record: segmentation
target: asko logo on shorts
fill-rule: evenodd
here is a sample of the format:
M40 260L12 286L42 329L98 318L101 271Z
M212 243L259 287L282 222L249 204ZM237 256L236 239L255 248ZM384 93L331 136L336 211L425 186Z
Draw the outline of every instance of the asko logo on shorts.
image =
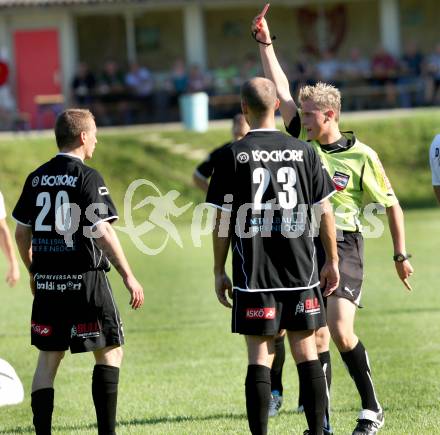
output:
M246 319L268 320L275 319L276 310L275 307L267 307L263 308L247 308L246 311Z
M36 323L32 321L31 324L32 332L33 332L38 335L43 336L51 336L52 334L52 327L48 325L43 325Z

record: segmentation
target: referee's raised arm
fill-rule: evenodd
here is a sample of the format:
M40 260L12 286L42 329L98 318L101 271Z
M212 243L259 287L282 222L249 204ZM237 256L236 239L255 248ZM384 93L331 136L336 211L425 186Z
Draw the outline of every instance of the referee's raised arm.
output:
M291 121L295 116L297 112L297 106L291 94L290 89L289 82L277 58L273 47L267 22L264 18L258 16L254 18L252 25L252 31L259 44L259 49L265 77L273 81L276 87L277 95L280 101L279 109L281 113L285 125L289 125Z

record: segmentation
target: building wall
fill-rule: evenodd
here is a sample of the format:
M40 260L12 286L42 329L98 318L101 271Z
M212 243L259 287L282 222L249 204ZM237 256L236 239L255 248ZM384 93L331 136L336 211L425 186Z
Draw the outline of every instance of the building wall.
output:
M80 15L75 18L78 49L78 60L87 63L93 70L98 71L102 68L104 61L108 59L112 59L125 66L127 60L126 49L126 36L124 15L115 13L114 14L98 15Z
M251 38L250 31L251 18L255 15L255 8L236 8L225 9L207 9L205 13L208 54L208 67L212 68L223 62L239 63L248 52L258 54L258 44ZM347 57L352 47L358 47L366 55L371 55L380 42L379 10L377 0L365 0L344 4L346 18L344 35L342 41L338 47L336 55L340 57ZM315 42L318 47L318 32L315 26L315 22L310 22L310 27L301 32L300 26L299 9L291 6L275 6L271 7L268 19L272 33L277 37L274 43L280 58L290 61L296 58L298 52L302 50L306 44L303 34L307 31L314 35ZM308 6L307 10L314 14L320 9L316 6ZM331 21L326 21L326 33L333 31ZM333 5L325 5L323 11L332 11Z
M256 8L236 7L238 8L208 9L205 12L205 27L206 31L208 68L213 68L227 62L231 62L237 64L241 63L245 55L249 53L253 53L258 55L258 45L253 39L251 35L251 20L256 14ZM299 47L295 23L294 9L290 7L281 7L273 6L270 10L270 25L273 32L277 37L276 43L277 51L283 54L287 55L296 51Z
M176 10L156 11L150 11L137 15L135 19L136 41L138 61L154 71L169 70L175 59L185 57L185 52L183 32L183 15L181 10L175 9Z
M401 16L401 31L402 45L414 40L419 46L421 50L425 54L433 51L435 45L440 43L439 21L440 17L440 0L401 0L400 10Z
M345 5L347 12L347 28L345 37L338 54L344 57L349 55L351 48L355 47L359 48L362 53L367 56L371 56L376 48L381 42L379 9L377 1L373 0L351 3Z

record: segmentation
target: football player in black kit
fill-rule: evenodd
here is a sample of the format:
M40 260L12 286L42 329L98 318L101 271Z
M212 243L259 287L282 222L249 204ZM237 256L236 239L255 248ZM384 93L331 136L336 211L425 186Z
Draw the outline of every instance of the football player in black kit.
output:
M50 435L54 400L54 379L61 360L68 349L73 353L92 351L96 360L92 380L92 394L96 412L99 435L115 435L117 396L120 364L122 360L122 345L124 341L121 321L106 273L112 263L120 275L131 296L130 304L134 310L141 307L144 300L143 289L132 273L116 234L111 225L118 217L107 187L100 173L84 164L84 160L91 159L97 142L95 121L91 111L79 109L69 109L58 116L55 127L55 135L59 153L28 176L12 215L17 222L16 239L21 257L30 274L30 284L34 296L31 325L31 343L39 349L38 361L33 380L31 404L36 435Z
M193 174L193 181L196 186L205 192L208 192L209 179L212 175L216 162L217 158L221 153L224 147L229 146L233 141L237 141L246 135L249 130L249 127L243 114L238 114L233 117L232 133L233 139L212 151L203 162L198 165Z
M274 338L281 329L286 329L291 349L305 393L304 404L308 427L307 434L322 435L324 412L326 404L326 384L323 371L317 356L314 331L326 323L320 283L326 288L324 295L330 294L337 286L339 278L334 218L327 199L334 193L334 187L316 152L305 143L275 129L275 112L279 105L274 84L269 79L255 78L243 84L241 95L243 112L251 128L250 132L242 139L225 148L215 166L206 201L217 208L216 224L213 235L215 290L220 303L232 309L232 332L244 334L248 352L248 367L245 385L246 405L250 431L254 435L267 435L268 409L271 393L270 367L274 356ZM311 228L311 221L314 205L321 211L320 235L327 255L326 262L319 280ZM225 272L225 264L230 244L232 244L233 285ZM232 306L226 295L233 299Z

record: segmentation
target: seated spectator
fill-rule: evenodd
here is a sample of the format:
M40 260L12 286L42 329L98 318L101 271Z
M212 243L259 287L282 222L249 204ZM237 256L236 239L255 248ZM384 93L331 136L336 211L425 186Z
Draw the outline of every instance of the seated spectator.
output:
M238 94L239 92L240 82L239 71L236 65L228 60L224 59L220 66L213 71L214 90L215 94Z
M299 51L297 59L293 62L290 77L292 84L293 93L296 95L301 87L305 85L313 85L316 81L316 72L315 67L305 50ZM285 65L281 65L283 70L286 71L288 70L288 64L286 63Z
M203 71L199 65L195 64L191 66L188 77L188 87L187 91L191 93L202 92L209 92L210 80L208 74Z
M348 84L356 84L363 83L365 79L369 78L371 74L370 61L366 58L362 56L360 50L356 47L351 49L349 58L341 64L341 73L343 78L345 82L348 82Z
M372 76L371 81L373 85L384 89L385 95L385 102L388 107L395 107L396 103L397 91L396 84L398 73L398 68L399 66L397 60L381 46L379 46L374 54L371 62Z
M411 41L405 47L404 52L400 59L400 68L398 81L400 106L405 107L411 107L414 105L422 105L423 101L423 82L421 74L424 58L422 53L418 49L417 45Z
M97 85L97 90L98 100L95 109L97 115L98 123L106 125L113 124L118 124L124 122L127 118L127 113L128 107L127 103L128 97L128 91L125 84L125 77L118 64L114 60L109 60L104 64L104 68L99 77Z
M426 94L426 102L429 104L440 104L440 43L438 43L436 47L434 52L428 56L426 60L425 69L428 81L427 85Z
M322 53L321 60L317 62L316 66L317 76L318 80L335 85L335 86L339 86L338 79L339 73L341 69L341 64L335 57L333 53L329 50L326 50Z
M367 58L363 57L360 51L356 46L350 51L350 55L348 59L342 63L341 73L342 87L344 94L344 110L363 110L369 106L371 102L370 94L364 94L365 86L368 86L368 80L371 75L370 61Z
M71 85L72 95L74 103L79 107L90 107L93 101L94 97L96 82L95 76L89 69L86 63L81 62L78 66L75 74L72 80Z
M174 98L176 99L183 93L187 92L188 84L188 76L186 71L186 67L183 59L177 59L174 64L171 71L170 76L171 85L172 93L174 94Z
M245 57L244 61L240 69L240 85L246 81L254 77L258 76L263 75L261 69L260 64L257 60L257 57L252 53L248 53Z
M130 65L130 69L125 78L125 83L128 89L132 103L127 113L128 116L127 123L131 123L135 121L135 115L138 114L138 121L146 121L147 118L152 118L153 108L153 97L154 81L152 75L148 69L134 62Z

